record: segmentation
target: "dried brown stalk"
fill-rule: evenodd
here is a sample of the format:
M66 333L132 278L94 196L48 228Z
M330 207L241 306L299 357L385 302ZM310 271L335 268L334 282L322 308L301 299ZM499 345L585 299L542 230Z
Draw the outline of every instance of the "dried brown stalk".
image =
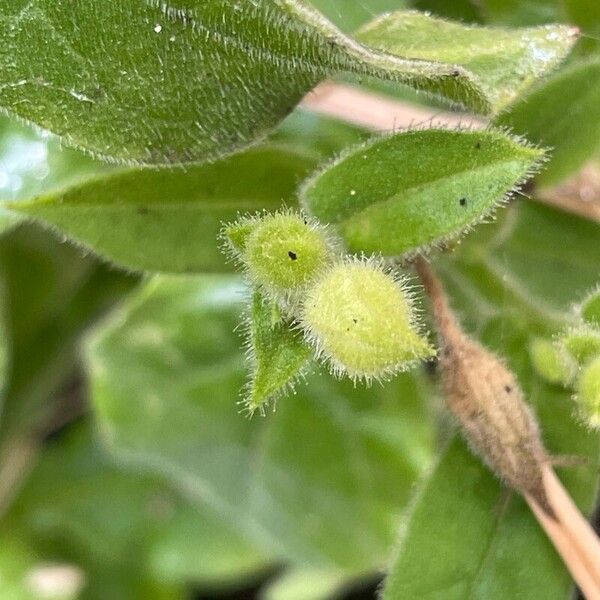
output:
M524 396L515 377L502 360L473 340L463 331L450 306L440 281L424 258L417 258L416 268L431 302L439 334L440 354L440 369L446 403L461 425L464 434L472 449L486 462L491 469L511 487L523 495L588 600L600 600L600 542L563 487L551 467L551 459L543 446L535 417L525 401Z

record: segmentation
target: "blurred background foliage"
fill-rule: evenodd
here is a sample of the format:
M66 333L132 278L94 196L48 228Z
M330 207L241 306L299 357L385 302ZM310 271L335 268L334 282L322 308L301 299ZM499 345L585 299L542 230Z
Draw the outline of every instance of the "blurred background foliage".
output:
M318 374L267 418L245 421L234 404L244 379L239 334L231 333L240 317L242 293L238 279L205 276L152 278L108 265L54 234L4 211L0 215L0 368L2 392L0 424L0 596L8 600L89 598L104 599L260 598L278 600L374 597L374 586L384 568L416 482L434 463L450 434L430 377L425 372L402 376L386 386L368 389L330 381ZM530 336L552 334L565 326L568 303L598 280L600 259L599 226L534 203L519 202L501 214L498 222L468 237L456 253L438 262L469 329L504 354L518 371L540 413L549 446L556 453L585 455L596 461L598 441L571 419L568 394L534 379L524 349ZM437 552L425 542L434 539L438 549L447 542L456 560L470 552L486 553L488 512L497 504L501 489L456 442L427 479L408 530L413 552ZM380 12L410 7L466 22L517 26L561 21L578 25L584 34L564 70L600 58L600 4L594 0L312 0L315 5L344 30L351 31ZM54 138L3 117L0 121L0 198L16 200L34 197L113 168L61 147ZM556 154L568 161L556 164L554 183L562 181L595 156L600 145L600 102L579 106L581 95L559 102L570 82L540 84L541 103L551 92L557 114L519 107L502 117L504 123L544 144L559 115L564 122L552 145L575 144L583 151L574 163L568 146ZM570 581L540 532L532 531L522 502L512 499L495 551L479 574L479 595L498 578L496 565L509 561L506 540L521 537L531 559L528 583L548 586L544 598L566 598ZM296 110L272 137L314 154L315 161L329 157L367 133ZM397 557L414 586L398 583L406 597L426 597L423 580L432 588L457 574L445 571L443 554L429 565L440 581L433 583L408 554ZM588 510L597 484L593 466L564 475L573 493ZM438 494L462 460L467 463L459 484L489 491L471 499L464 493L451 500ZM445 539L449 520L460 521L469 514L472 536L459 541ZM600 78L588 79L590 98L600 98ZM413 93L395 93L415 101Z

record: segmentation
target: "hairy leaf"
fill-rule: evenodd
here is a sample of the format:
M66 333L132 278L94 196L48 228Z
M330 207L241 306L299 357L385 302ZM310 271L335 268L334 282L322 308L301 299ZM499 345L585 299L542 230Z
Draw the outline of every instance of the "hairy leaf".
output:
M86 180L79 184L31 200L6 204L11 210L41 220L116 263L135 270L178 272L219 271L225 268L225 260L218 247L218 237L222 222L235 219L240 212L251 212L264 209L275 210L284 203L293 204L296 185L314 165L314 160L305 153L278 145L265 145L216 163L183 169L114 171Z
M383 388L354 389L351 382L334 382L327 376L315 376L265 418L245 419L239 415L236 399L245 379L245 361L234 329L240 317L243 296L240 281L229 277L157 277L95 336L87 352L95 411L104 436L115 455L137 467L159 471L199 501L207 501L228 524L268 554L300 564L362 572L384 564L399 513L410 493L410 487L431 456L431 429L420 393L422 381L403 375Z
M433 18L419 12L398 12L375 19L358 33L358 39L369 46L398 55L427 60L440 60L446 63L459 65L472 75L495 109L504 107L533 83L536 79L556 66L570 49L576 38L576 29L557 25L524 29L507 29L465 25Z
M600 261L600 247L595 243L597 228L584 221L541 206L523 205L510 211L494 231L485 230L472 237L454 257L440 261L436 265L446 282L467 330L474 332L490 347L505 356L515 371L539 417L546 447L551 454L589 457L590 465L584 469L562 471L561 478L584 512L591 508L597 483L598 439L573 418L570 391L547 385L534 375L527 349L529 337L535 334L549 336L561 328L572 296L589 286L596 276L592 266ZM463 600L475 598L490 600L510 598L565 600L572 585L571 579L550 543L523 500L515 495L507 499L503 486L469 450L461 439L456 439L449 446L436 467L424 481L399 540L398 553L385 588L384 599L409 598ZM535 263L520 271L515 265L527 262L530 256L535 256ZM558 288L550 298L544 290L551 282ZM561 286L556 286L557 272L561 274ZM580 260L584 252L590 252L586 260ZM568 253L560 252L565 246L571 249Z
M308 210L322 221L334 224L351 252L376 252L390 256L414 253L456 237L490 213L512 189L526 178L542 155L541 151L527 146L501 132L493 131L472 132L430 129L403 132L389 136L377 138L352 148L309 180L301 191L302 201Z
M562 69L545 83L537 88L496 120L498 124L509 127L517 133L525 135L529 140L539 143L550 148L550 161L538 177L539 184L550 185L560 182L575 172L600 149L600 59L593 58L583 62L579 62Z
M247 347L251 364L251 373L244 401L247 410L252 413L257 409L264 412L264 407L293 386L306 369L312 357L312 352L300 333L288 319L284 318L276 304L265 298L260 292L254 292L247 326L248 330Z
M508 88L520 88L519 80L500 81L493 68L478 69L475 74L457 64L446 43L430 49L426 58L391 54L393 43L386 38L384 52L365 47L343 34L302 0L267 0L240 3L235 0L179 0L172 2L104 2L100 0L72 3L34 0L25 4L4 0L0 4L0 108L60 135L65 143L111 161L142 164L179 164L212 160L250 144L279 122L316 83L335 74L349 73L403 83L486 113L498 108L497 101L505 102ZM506 61L500 55L482 63L504 63L504 73L518 70L525 83L553 66L572 44L572 35L565 27L519 33L510 38L512 48L522 49ZM403 12L394 19L410 22L410 36L422 40L422 30L440 29L440 24ZM457 24L451 33L454 44L470 32ZM505 87L503 93L487 96L499 83ZM414 51L409 43L401 51Z

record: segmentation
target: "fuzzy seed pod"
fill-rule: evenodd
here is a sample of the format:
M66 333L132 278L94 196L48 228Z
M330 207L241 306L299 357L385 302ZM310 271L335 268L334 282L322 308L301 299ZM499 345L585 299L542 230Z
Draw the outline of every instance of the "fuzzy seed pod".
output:
M431 357L436 353L424 337L419 334L409 292L401 281L396 280L374 261L354 259L342 262L326 270L308 290L301 313L301 324L310 343L315 347L317 354L325 357L336 375L346 375L353 379L381 379L412 366L415 361Z
M588 424L595 429L600 429L600 356L597 356L584 366L577 382L577 392L576 399L583 417Z
M574 359L561 345L556 343L551 340L540 338L532 340L529 347L531 360L536 371L542 378L551 383L566 386L571 383L577 370L577 364Z
M334 245L325 227L292 211L284 211L276 213L242 219L236 223L225 228L224 235L235 255L245 265L248 274L253 283L261 288L265 294L285 308L296 307L306 287L324 267L332 262L335 255Z
M590 359L600 354L600 329L591 326L583 325L572 329L564 333L560 341L572 357L581 365Z

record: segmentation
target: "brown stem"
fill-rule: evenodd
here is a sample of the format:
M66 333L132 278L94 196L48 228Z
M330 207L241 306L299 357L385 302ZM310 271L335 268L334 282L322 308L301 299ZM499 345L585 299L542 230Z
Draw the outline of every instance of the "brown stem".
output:
M446 404L457 418L471 446L497 475L523 495L585 596L589 600L600 600L600 541L589 524L581 514L553 471L549 458L542 445L537 423L525 402L516 380L500 359L472 340L462 330L450 306L441 282L425 260L419 256L415 266L431 302L440 337L441 351L440 366Z

